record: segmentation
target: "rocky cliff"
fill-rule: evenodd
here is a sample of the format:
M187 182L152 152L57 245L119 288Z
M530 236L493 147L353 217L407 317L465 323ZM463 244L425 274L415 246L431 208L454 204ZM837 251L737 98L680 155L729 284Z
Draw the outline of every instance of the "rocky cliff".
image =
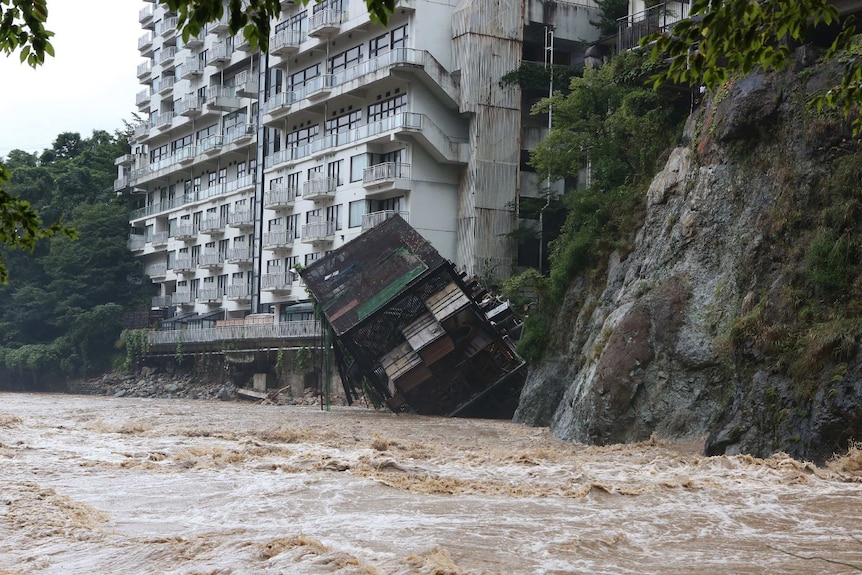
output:
M834 79L837 66L805 66L801 58L794 71L749 76L728 84L690 115L681 146L674 150L646 193L647 215L629 254L613 253L600 280L588 276L573 282L553 326L554 340L530 375L514 419L534 425L550 425L556 436L575 441L601 444L642 440L654 435L678 439L703 439L707 454L745 452L765 456L781 450L798 457L822 461L862 436L862 305L862 265L862 154L846 123L836 114L818 113L805 107L808 95Z

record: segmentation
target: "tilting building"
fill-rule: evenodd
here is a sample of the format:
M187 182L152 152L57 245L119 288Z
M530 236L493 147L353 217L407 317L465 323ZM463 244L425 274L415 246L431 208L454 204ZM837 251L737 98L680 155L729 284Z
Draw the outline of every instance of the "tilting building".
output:
M508 305L489 296L474 282L469 282L422 237L398 216L394 216L300 272L335 335L337 349L343 350L344 361L339 362L342 381L355 389L370 388L394 411L409 409L421 414L509 418L513 415L526 374L526 365L516 352L510 334L521 327L508 312Z
M517 247L510 234L518 227L518 206L522 196L539 194L542 177L526 170L526 154L547 132L546 120L529 116L530 100L517 85L500 81L527 60L570 65L580 64L587 43L595 38L596 7L572 2L463 0L399 0L386 28L371 22L362 0L326 0L307 4L285 0L266 53L252 51L241 35L230 36L227 15L184 43L176 28L178 18L159 3L146 3L139 14L144 33L138 42L143 61L136 71L144 87L137 97L138 111L147 120L135 129L131 152L117 159L119 175L114 188L133 197L130 244L154 286L153 310L163 310L164 330L179 326L203 328L206 342L239 337L247 315L259 323L311 322L307 294L297 271L397 213L467 276L506 277L517 263ZM172 345L176 337L152 336L154 345ZM276 338L293 330L268 328Z

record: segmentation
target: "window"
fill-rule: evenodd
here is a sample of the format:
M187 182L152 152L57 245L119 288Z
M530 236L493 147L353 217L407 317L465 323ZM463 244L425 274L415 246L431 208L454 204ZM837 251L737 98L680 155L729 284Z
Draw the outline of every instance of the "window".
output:
M301 172L295 172L286 175L286 188L289 190L295 190L296 195L300 195L300 188Z
M403 197L398 197L381 200L369 200L369 208L371 212L384 211L401 211L401 201Z
M162 159L167 157L169 154L169 147L167 143L163 145L150 150L150 162L154 163Z
M267 70L266 78L267 82L267 98L271 98L276 94L281 92L283 88L283 73L281 69L271 68Z
M200 141L212 135L216 135L218 132L218 124L214 124L196 132L196 140Z
M313 209L306 212L306 224L317 223L321 221L321 215L322 217L321 209Z
M390 92L378 96L379 101L368 106L368 123L383 119L405 111L407 102L406 93L398 94L397 88L394 93L398 95L390 96Z
M226 239L223 239L218 241L218 253L224 256L227 252L229 248L230 240Z
M183 137L175 140L171 144L172 152L176 152L188 146L192 145L193 141L193 137L190 133L189 135Z
M231 128L237 126L243 126L247 123L246 120L246 109L244 108L228 114L224 118L224 128L226 132Z
M286 147L297 147L309 143L315 139L319 133L319 125L315 124L315 125L310 126L296 130L287 134L286 143Z
M363 177L363 172L369 163L367 154L361 154L350 157L350 182L362 181Z
M213 188L216 184L216 173L214 172L209 172L208 175L208 187Z
M333 162L329 162L327 166L327 176L334 181L336 186L342 185L341 173L342 171L343 160L338 160Z
M299 239L300 235L299 218L299 214L293 214L285 217L285 229L290 232L292 230L294 239Z
M227 169L225 168L221 168L218 173L218 184L222 184L226 183L226 175Z
M407 46L407 24L394 29L387 33L374 38L369 41L369 57L372 58L381 55L386 52Z
M348 227L351 228L362 226L362 218L366 212L367 204L365 200L357 200L349 203L349 218Z
M319 76L320 76L320 64L318 63L294 73L289 76L288 89L290 91L298 90L304 87L308 81ZM315 7L316 8L321 4L316 4Z
M341 208L341 204L326 207L326 220L330 222L335 222L335 230L342 230Z
M354 66L362 61L362 53L361 46L357 46L329 58L329 71L333 74L350 67Z
M307 267L315 261L321 258L323 254L318 252L316 253L306 254L304 260L304 265Z
M284 30L293 30L298 32L304 36L307 30L307 20L308 16L306 10L303 10L287 20L277 24L274 31L276 34Z
M398 28L391 30L390 35L390 50L394 50L400 48L406 47L407 39L408 38L407 31L407 26L406 24Z
M342 4L342 0L325 0L313 5L313 13L316 14L324 10L329 9L334 11L339 12L343 11Z
M173 218L168 220L168 229L169 237L175 237L177 228L177 222L176 218Z
M281 138L280 131L274 128L266 127L264 130L264 137L265 155L269 156L281 150Z
M237 165L236 172L236 176L238 180L243 178L245 175L246 167L246 163L244 162L239 162Z
M329 135L345 132L356 128L360 125L361 117L361 110L356 110L354 111L349 111L342 115L334 117L326 121L326 133ZM336 113L338 112L333 112L333 117Z
M228 282L228 275L224 274L217 277L217 286L218 292L217 292L219 296L223 296L226 294Z
M199 291L200 281L199 279L191 279L190 282L190 286L189 293L190 291L190 296L192 300L197 299Z

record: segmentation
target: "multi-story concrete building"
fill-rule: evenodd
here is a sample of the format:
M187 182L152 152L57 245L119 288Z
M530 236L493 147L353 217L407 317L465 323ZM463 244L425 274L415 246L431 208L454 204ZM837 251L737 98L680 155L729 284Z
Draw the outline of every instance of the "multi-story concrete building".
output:
M572 2L463 0L400 0L386 27L370 22L363 0L327 0L307 5L287 0L273 29L268 53L253 52L240 36L229 35L227 16L184 44L176 29L177 19L160 4L146 3L140 12L142 62L136 70L144 88L137 96L138 111L148 120L135 129L131 153L117 159L120 174L114 189L133 195L130 245L156 288L152 307L175 309L175 317L217 318L227 325L252 313L271 312L276 322L311 319L296 302L309 299L294 268L305 266L397 212L460 269L471 275L492 274L505 278L516 264L516 245L509 234L518 227L518 198L536 193L542 178L525 170L524 152L544 137L548 122L531 116L519 86L502 84L501 77L528 60L580 64L587 43L595 39L595 7Z

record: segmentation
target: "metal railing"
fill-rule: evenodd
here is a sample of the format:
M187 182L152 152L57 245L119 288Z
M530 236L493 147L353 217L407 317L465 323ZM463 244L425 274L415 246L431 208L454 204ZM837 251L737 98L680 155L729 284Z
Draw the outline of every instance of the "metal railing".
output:
M272 186L272 188L264 194L264 207L269 209L288 206L293 204L297 197L297 191L295 188L277 184Z
M331 239L335 234L336 221L323 221L321 222L316 222L303 225L302 228L301 237L302 241L315 241Z
M638 47L641 39L651 34L664 31L681 19L682 15L668 9L667 4L663 3L646 9L640 12L628 15L617 20L618 26L617 51L620 53Z
M148 341L150 345L174 345L180 342L187 343L204 343L231 340L310 338L317 337L321 334L320 326L317 321L310 320L306 321L295 321L270 324L251 324L219 326L210 328L186 329L148 332Z
M365 231L376 226L395 215L401 216L405 221L409 221L409 211L382 210L384 211L373 212L362 215L362 231Z
M397 179L410 179L410 164L395 162L386 162L367 167L363 171L363 185L369 185L385 181Z

